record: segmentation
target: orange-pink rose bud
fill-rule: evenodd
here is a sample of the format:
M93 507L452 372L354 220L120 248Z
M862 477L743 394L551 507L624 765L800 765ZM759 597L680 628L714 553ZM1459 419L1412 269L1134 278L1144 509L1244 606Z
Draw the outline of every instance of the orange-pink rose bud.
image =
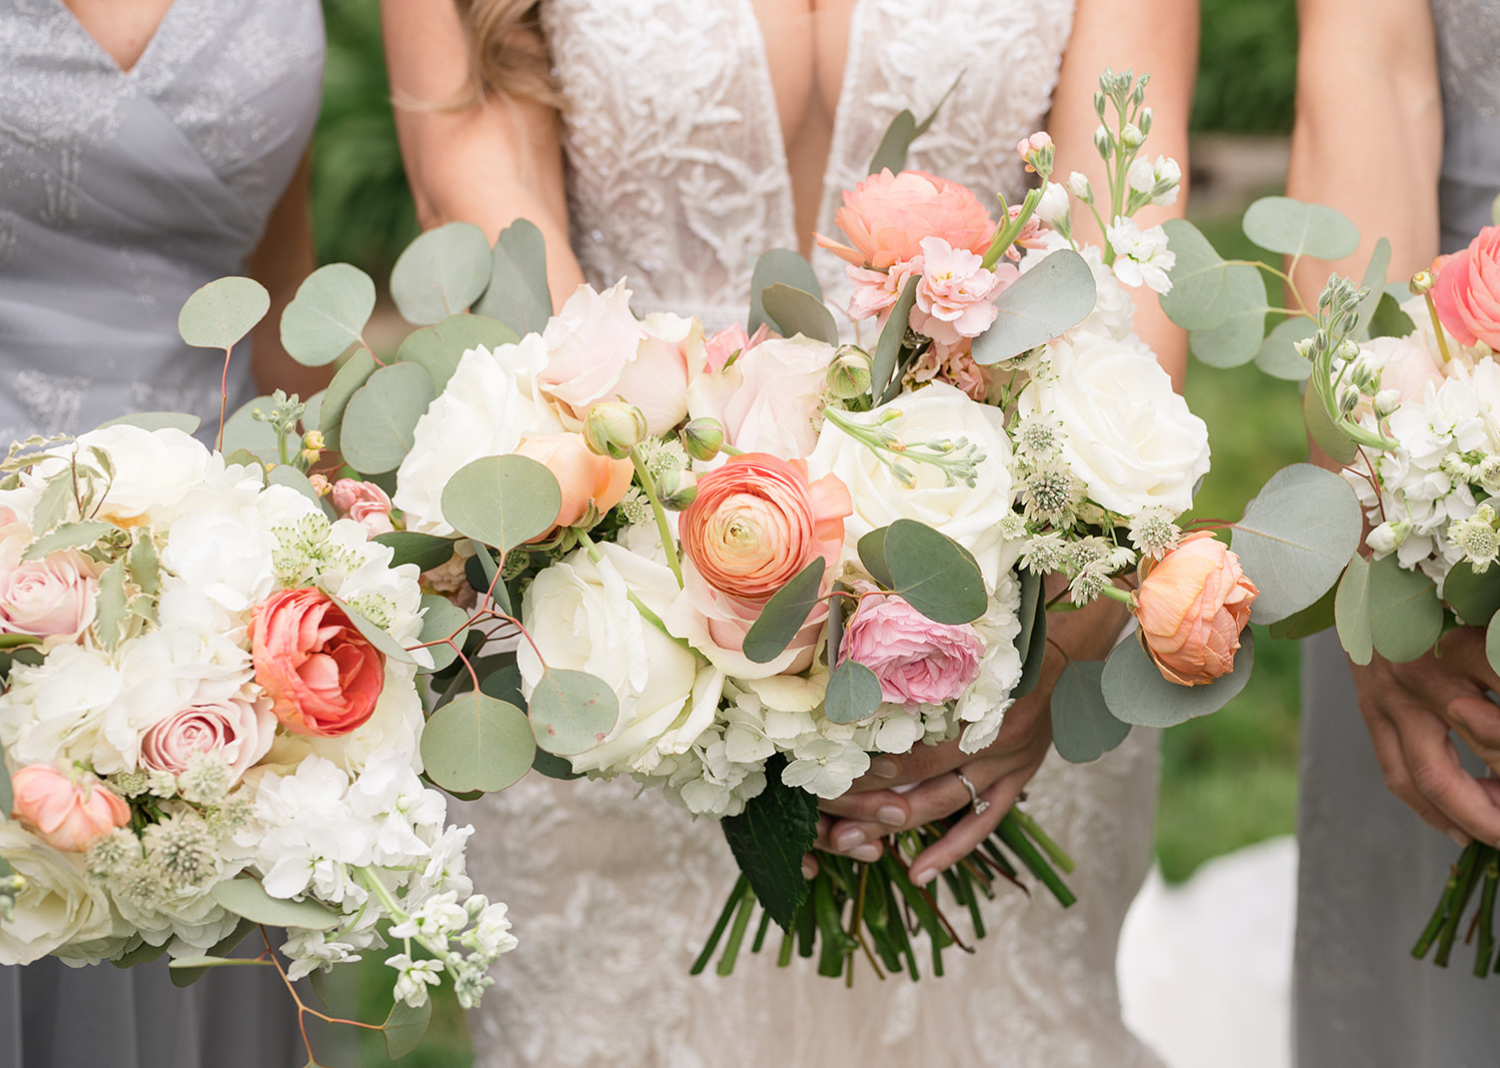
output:
M332 738L354 730L370 719L384 684L384 657L357 629L343 610L324 591L310 587L277 592L255 607L251 627L251 651L256 680L273 702L273 714L292 732Z
M591 452L580 434L565 432L538 436L522 440L515 453L545 465L558 482L563 499L553 529L576 525L586 514L591 500L601 515L620 501L630 486L633 476L633 464L627 459L614 459ZM550 530L533 540L543 540L552 534Z
M851 249L818 234L818 242L857 268L867 266L883 270L921 255L921 240L931 237L941 238L955 249L966 249L981 255L987 250L997 228L985 208L969 189L955 182L920 171L905 171L895 176L887 169L858 183L854 190L843 192L843 204L834 219L853 244Z
M1484 227L1466 249L1443 258L1430 293L1442 325L1461 344L1470 346L1481 340L1492 349L1500 350L1500 226Z
M1204 685L1232 671L1241 631L1248 624L1251 607L1259 591L1244 575L1238 557L1208 531L1198 531L1188 535L1152 569L1139 586L1137 614L1143 645L1165 678L1180 685Z
M47 843L60 850L70 852L83 852L93 841L114 828L130 824L129 806L91 775L86 774L74 779L50 765L31 765L20 769L11 778L14 799L13 816L34 831Z

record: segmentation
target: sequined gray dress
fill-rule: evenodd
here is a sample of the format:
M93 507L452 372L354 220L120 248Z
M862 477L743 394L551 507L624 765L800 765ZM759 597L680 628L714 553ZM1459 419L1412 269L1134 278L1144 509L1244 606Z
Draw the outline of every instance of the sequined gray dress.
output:
M324 50L322 18L317 0L175 0L135 68L123 73L59 0L0 0L0 445L31 433L81 432L130 410L191 411L217 424L222 356L185 346L176 333L177 313L190 292L219 276L239 274L306 148L318 110ZM165 967L68 969L49 961L24 969L0 968L0 1068L68 1068L105 1063L123 1068L277 1067L297 1064L285 994L262 969L225 969L183 992L170 985ZM231 405L252 395L249 354L237 350L229 381Z
M1469 972L1472 956L1460 946L1447 971L1412 959L1409 951L1439 897L1448 864L1457 857L1457 846L1427 825L1385 789L1355 698L1351 678L1337 639L1330 631L1305 643L1304 655L1303 755L1299 825L1300 855L1294 1010L1295 1045L1298 1068L1491 1068L1500 1063L1500 979L1477 980ZM1491 219L1491 205L1500 190L1500 0L1433 0L1443 80L1445 139L1440 195L1443 252L1464 247Z

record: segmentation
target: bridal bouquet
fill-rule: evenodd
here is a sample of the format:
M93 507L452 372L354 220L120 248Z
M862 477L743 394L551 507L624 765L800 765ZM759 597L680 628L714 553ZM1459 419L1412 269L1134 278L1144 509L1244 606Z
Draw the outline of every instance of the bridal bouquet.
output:
M184 984L213 966L274 965L288 982L397 942L394 1010L386 1028L394 1053L413 1045L431 1009L427 990L448 974L466 1005L481 995L490 962L514 945L504 907L475 894L464 872L464 846L471 829L447 826L444 796L421 781L418 751L424 721L416 674L436 666L423 641L425 604L414 565L391 566L392 552L354 521L334 519L294 486L308 481L292 466L268 483L260 466L235 463L189 436L194 419L156 414L99 429L72 440L24 443L11 451L0 488L0 633L6 686L0 702L6 821L1 824L0 961L22 965L50 953L71 964L137 964L170 952L174 979ZM261 923L288 928L280 953L230 959L225 955Z

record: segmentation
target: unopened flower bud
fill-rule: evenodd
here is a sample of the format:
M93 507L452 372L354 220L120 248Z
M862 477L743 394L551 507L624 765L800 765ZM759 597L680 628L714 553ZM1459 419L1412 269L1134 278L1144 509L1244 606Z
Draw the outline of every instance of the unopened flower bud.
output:
M1351 415L1359 404L1361 396L1358 390L1347 387L1341 391L1339 398L1339 408L1342 415Z
M1107 161L1111 158L1113 147L1113 139L1106 127L1101 124L1096 130L1094 137L1096 148L1103 159Z
M834 397L845 400L863 396L870 390L872 379L872 362L869 355L856 346L843 346L827 370L827 387Z
M1120 135L1120 142L1126 151L1137 149L1144 143L1145 137L1141 129L1134 124L1126 124L1122 129Z
M585 419L583 431L585 442L590 451L616 459L628 458L633 447L648 435L646 418L639 408L622 402L604 402L595 406Z
M691 505L697 497L698 492L696 476L691 471L674 470L665 472L657 482L657 489L662 506L669 510L680 511Z
M1390 389L1378 391L1374 399L1374 409L1377 416L1384 419L1398 409L1401 402L1401 397L1399 391Z
M320 497L328 496L332 489L332 485L324 475L315 473L308 476L309 482L316 494Z
M1420 296L1426 294L1432 287L1437 277L1429 270L1422 270L1413 275L1409 284L1410 291L1413 295Z
M1107 99L1103 91L1096 91L1094 95L1094 105L1097 116L1102 120L1105 113Z
M699 417L691 420L685 425L680 435L683 448L692 459L702 461L712 460L722 449L725 438L723 426L718 420L707 417Z
M1088 178L1080 172L1075 171L1070 174L1066 184L1068 191L1075 197L1086 204L1092 203L1092 191Z
M1138 116L1138 124L1143 137L1149 134L1153 118L1153 113L1151 108L1145 107L1140 112Z

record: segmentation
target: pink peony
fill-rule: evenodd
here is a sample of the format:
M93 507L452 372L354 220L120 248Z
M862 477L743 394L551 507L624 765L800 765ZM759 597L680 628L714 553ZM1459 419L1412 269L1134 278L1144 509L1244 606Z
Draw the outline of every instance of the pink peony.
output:
M633 479L634 471L631 461L624 459L617 460L590 452L581 434L564 432L523 439L515 452L545 465L558 482L563 497L554 527L532 540L543 541L558 527L573 526L586 516L591 501L601 516L623 498Z
M992 299L1019 276L1019 270L1010 264L998 265L995 271L984 269L981 255L962 249L954 249L940 238L927 238L921 242L923 271L910 321L913 329L945 345L957 345L961 339L976 337L990 327L999 314Z
M844 205L836 212L835 220L853 244L851 249L819 234L817 242L856 267L870 267L883 270L920 255L920 242L927 237L940 237L951 246L983 254L998 228L980 202L965 186L921 171L906 171L894 176L888 169L857 184L854 190L843 192Z
M41 561L20 561L10 553L5 554L8 567L0 566L0 633L25 634L67 642L76 640L94 621L97 587L97 565L82 553L75 550L53 552Z
M1166 680L1182 685L1204 685L1233 670L1234 656L1240 646L1239 635L1249 621L1250 610L1259 590L1244 576L1238 557L1208 531L1196 531L1184 537L1147 575L1139 587L1137 613L1142 643Z
M96 839L114 828L129 825L130 811L126 803L89 774L83 774L74 779L50 765L31 765L20 769L10 778L14 794L13 816L36 832L42 839L55 848L68 852L82 852Z
M1442 324L1460 344L1469 345L1482 341L1492 349L1500 351L1500 226L1490 226L1482 229L1466 249L1445 258L1430 292Z
M310 587L276 592L254 608L250 638L255 677L272 701L274 715L293 733L330 737L354 731L370 718L384 685L384 657L355 627L341 608L324 591Z
M869 668L880 682L883 700L911 707L922 704L941 704L961 696L978 676L984 645L971 625L946 625L929 620L897 595L863 596L858 611L845 630L840 654ZM874 589L866 583L856 591L864 594Z
M351 519L363 526L372 537L392 532L394 528L390 518L392 503L385 491L373 483L346 478L333 482L330 499L339 516Z
M255 701L235 697L230 699L189 706L162 719L148 729L141 741L141 764L149 769L180 774L186 769L189 758L199 752L217 752L229 767L232 781L236 781L268 751L273 741L276 722L269 699L263 697Z

